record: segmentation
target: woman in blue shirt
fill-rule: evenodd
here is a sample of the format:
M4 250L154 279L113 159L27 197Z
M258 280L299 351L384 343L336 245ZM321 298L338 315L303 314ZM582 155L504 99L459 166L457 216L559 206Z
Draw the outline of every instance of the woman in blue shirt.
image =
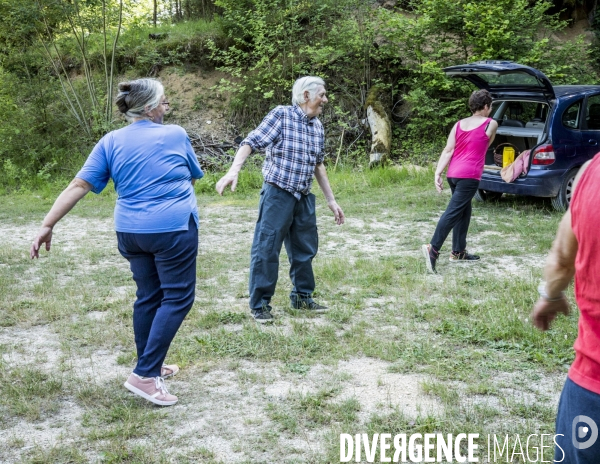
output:
M119 251L129 262L137 287L136 300L133 306L133 323L138 359L136 366L124 386L134 393L158 405L174 405L178 398L168 393L163 378L177 374L178 366L163 364L171 342L193 303L195 295L196 261L198 246L198 215L193 183L203 175L185 130L177 125L163 125L163 118L169 106L162 84L150 78L120 83L116 104L131 124L107 134L97 143L83 167L71 183L59 196L44 220L41 228L31 247L30 258L37 258L42 244L46 243L46 250L50 250L53 226L63 217L90 191L100 193L112 178L118 196L114 213L114 219Z

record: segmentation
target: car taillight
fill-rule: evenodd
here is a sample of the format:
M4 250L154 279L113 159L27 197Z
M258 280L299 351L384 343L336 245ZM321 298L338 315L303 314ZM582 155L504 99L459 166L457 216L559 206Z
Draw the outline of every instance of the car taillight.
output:
M532 164L537 165L549 165L555 163L555 155L554 150L552 145L541 145L535 150L532 162Z

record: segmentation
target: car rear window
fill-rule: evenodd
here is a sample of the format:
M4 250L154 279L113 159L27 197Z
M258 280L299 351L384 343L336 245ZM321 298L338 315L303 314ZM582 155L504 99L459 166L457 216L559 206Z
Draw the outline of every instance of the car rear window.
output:
M479 77L487 82L491 86L508 86L512 85L517 86L533 86L541 88L545 86L533 76L528 74L520 73L503 74L485 73L475 73Z

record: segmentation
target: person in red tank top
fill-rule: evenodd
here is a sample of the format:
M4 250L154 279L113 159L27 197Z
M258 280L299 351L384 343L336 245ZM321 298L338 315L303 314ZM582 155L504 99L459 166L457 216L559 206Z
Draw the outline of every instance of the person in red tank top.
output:
M570 369L561 395L556 422L556 437L555 462L575 464L596 464L600 462L600 441L597 433L600 422L600 262L599 258L600 236L597 231L599 223L597 208L600 197L598 182L600 175L600 153L583 165L575 179L572 201L560 224L544 269L545 280L538 288L540 297L533 309L532 318L534 325L544 331L549 329L552 322L559 313L568 314L570 309L564 292L573 277L575 278L575 296L580 312L577 338L574 345L575 359Z
M472 93L469 99L469 106L472 112L472 116L459 121L454 125L438 163L435 175L435 186L439 193L443 190L442 174L448 165L447 178L452 194L451 200L439 221L430 243L422 246L422 252L429 272L436 273L436 263L442 246L451 230L453 234L450 261L478 261L480 256L469 254L466 249L466 239L471 217L471 201L477 191L484 167L486 152L493 140L498 126L497 122L490 118L492 99L490 93L484 89Z

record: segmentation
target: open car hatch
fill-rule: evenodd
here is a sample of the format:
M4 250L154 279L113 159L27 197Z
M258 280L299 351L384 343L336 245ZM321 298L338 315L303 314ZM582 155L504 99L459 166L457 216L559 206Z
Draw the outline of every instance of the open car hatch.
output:
M485 89L496 96L512 94L543 96L548 100L554 99L555 95L551 82L543 73L536 69L510 61L497 61L480 61L469 64L459 65L444 68L443 70L448 76L466 79L481 89Z

